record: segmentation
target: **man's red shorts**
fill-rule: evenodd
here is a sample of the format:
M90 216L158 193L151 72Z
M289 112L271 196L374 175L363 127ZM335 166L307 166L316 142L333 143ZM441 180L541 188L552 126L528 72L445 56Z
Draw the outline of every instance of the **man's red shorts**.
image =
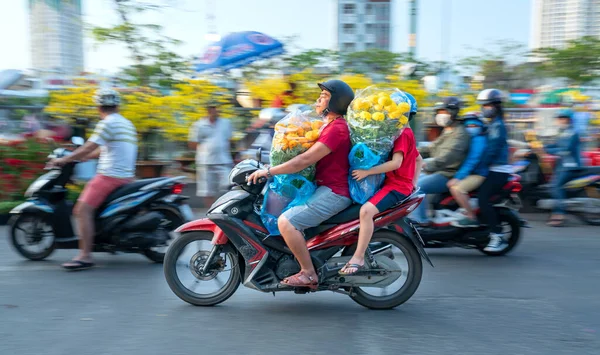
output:
M90 180L83 190L77 201L83 202L96 209L103 203L110 193L114 191L119 187L132 181L132 179L125 179L110 177L98 174Z

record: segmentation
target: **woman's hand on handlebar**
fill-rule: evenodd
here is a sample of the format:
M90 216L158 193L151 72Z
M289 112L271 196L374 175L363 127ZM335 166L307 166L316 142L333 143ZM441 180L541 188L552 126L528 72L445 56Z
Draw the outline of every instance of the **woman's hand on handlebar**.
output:
M258 183L261 179L267 179L267 170L258 170L248 176L247 181L249 183L254 184Z

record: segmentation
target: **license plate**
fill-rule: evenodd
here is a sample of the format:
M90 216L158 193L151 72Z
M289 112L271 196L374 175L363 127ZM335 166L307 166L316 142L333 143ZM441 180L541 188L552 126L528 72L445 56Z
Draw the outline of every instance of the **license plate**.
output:
M194 215L191 209L188 204L184 204L179 206L179 209L183 216L186 221L191 221L195 219Z

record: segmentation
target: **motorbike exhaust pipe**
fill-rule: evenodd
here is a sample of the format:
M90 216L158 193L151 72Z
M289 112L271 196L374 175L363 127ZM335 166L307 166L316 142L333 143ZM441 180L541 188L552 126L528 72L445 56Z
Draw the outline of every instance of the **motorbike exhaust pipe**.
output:
M154 211L142 215L134 218L126 222L122 227L122 231L153 231L159 228L161 222L164 217L161 213Z

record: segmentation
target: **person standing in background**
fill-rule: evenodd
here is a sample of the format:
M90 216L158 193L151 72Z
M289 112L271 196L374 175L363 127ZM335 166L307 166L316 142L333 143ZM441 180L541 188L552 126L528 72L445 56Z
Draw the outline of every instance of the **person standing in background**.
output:
M202 197L205 207L210 207L222 193L226 192L228 188L228 174L232 168L233 162L231 151L232 126L230 121L219 117L218 104L215 100L210 100L207 104L208 117L198 121L192 126L189 136L189 147L196 150L196 166L197 196Z

